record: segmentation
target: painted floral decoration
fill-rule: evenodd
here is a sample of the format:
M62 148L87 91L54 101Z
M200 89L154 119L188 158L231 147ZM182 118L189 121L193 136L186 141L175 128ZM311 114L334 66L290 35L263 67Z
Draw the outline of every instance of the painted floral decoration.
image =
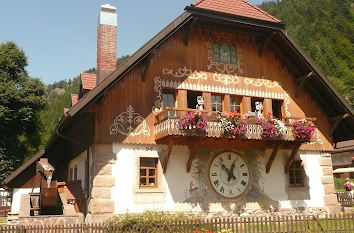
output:
M314 133L315 129L315 125L310 121L308 121L304 119L296 121L295 120L292 124L293 131L294 137L297 141L298 140L309 142L311 139Z
M196 112L187 112L184 117L183 117L177 122L178 126L178 128L184 131L190 131L198 133L206 133L208 128L208 121L207 117L204 113Z
M223 116L219 113L217 117L218 120L220 125L223 129L224 131L224 135L228 136L243 137L244 137L247 131L246 124L247 126L247 122L237 111L233 111L229 113L227 113Z

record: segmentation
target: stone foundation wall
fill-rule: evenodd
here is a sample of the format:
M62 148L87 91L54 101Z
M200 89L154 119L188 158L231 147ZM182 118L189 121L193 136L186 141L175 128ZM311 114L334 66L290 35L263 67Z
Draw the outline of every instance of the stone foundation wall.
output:
M326 209L327 213L337 213L341 212L341 210L340 206L337 201L337 197L335 193L334 182L333 175L331 154L329 153L325 153L321 155L320 162L320 166L322 167L322 171L323 175L322 178L322 182L324 189L324 202Z
M60 225L75 224L79 224L84 222L84 218L82 214L78 214L80 215L71 216L67 216L49 215L36 216L26 217L19 217L19 219L18 224L24 226L43 226Z
M92 148L92 152L90 172L90 177L91 189L90 198L88 206L88 213L86 217L86 222L99 222L103 219L106 219L113 214L114 210L114 200L111 199L111 189L115 183L115 179L112 173L112 166L115 162L116 156L113 152L113 144L95 144Z

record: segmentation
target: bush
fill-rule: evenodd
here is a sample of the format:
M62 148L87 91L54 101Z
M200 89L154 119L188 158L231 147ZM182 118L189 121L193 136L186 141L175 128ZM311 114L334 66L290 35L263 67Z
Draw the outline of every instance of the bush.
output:
M191 217L180 214L171 214L160 212L147 211L143 213L137 214L126 214L112 217L105 222L105 226L106 232L127 232L156 233L165 233L180 232L180 226L173 223L188 220L190 221L198 219L195 217Z
M334 178L334 184L336 192L343 192L345 191L344 187L345 179L343 178Z

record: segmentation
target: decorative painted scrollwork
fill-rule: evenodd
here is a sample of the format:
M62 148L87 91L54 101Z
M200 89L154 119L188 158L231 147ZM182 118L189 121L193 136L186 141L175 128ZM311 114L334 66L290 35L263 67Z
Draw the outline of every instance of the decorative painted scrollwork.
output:
M113 135L119 133L123 135L130 136L134 137L135 136L142 134L148 136L150 136L150 129L143 117L139 114L135 112L134 108L130 105L127 108L126 112L121 113L114 119L113 123L110 127L110 135Z
M232 84L238 84L239 82L239 77L237 75L233 75L225 74L214 73L213 78L215 81L224 83L225 85Z
M290 97L288 93L286 92L285 91L284 97L284 101L285 111L286 117L291 117L291 113L289 109L290 101ZM290 122L291 124L293 120L289 120Z
M162 79L159 77L155 77L154 80L155 83L154 90L157 94L156 100L154 105L152 109L152 111L155 115L156 114L162 111Z
M238 48L237 53L237 64L232 64L219 62L215 62L213 59L213 42L209 41L205 43L206 44L208 52L207 60L209 61L209 65L208 63L207 68L209 70L217 69L215 70L219 73L226 74L235 74L236 72L237 71L242 74L244 72L243 71L240 66L242 58L242 48Z
M208 78L208 77L207 73L203 72L195 72L188 76L189 79L193 79L197 80L200 79L207 80Z
M280 87L279 83L275 81L273 81L266 79L257 79L245 78L244 80L244 84L248 85L252 85L256 87L259 87L264 86L269 88L273 88Z
M178 68L177 71L173 72L175 71L172 69L165 68L162 70L163 74L168 75L172 75L174 77L179 78L183 77L187 77L192 74L192 70L187 68L185 65L183 68Z

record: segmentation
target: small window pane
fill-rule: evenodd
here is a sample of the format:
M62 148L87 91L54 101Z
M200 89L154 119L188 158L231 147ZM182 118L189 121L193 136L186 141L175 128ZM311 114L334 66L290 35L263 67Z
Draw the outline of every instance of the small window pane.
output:
M225 44L222 44L220 47L220 58L221 62L228 63L230 63L230 51L229 47Z
M231 97L230 100L230 111L236 111L240 113L240 101L238 97Z
M219 45L216 43L214 43L213 48L213 61L216 62L220 62L220 54Z
M149 178L149 184L151 185L155 185L155 178Z
M140 185L145 186L146 186L147 182L146 184L146 178L140 178Z
M236 47L237 46L234 45L230 46L230 59L231 59L230 63L233 64L237 64L236 48Z
M149 176L155 176L155 170L154 169L150 169L149 172Z
M140 166L143 167L155 167L156 165L156 159L144 159L142 158L140 162Z
M140 176L146 176L146 169L140 169Z

